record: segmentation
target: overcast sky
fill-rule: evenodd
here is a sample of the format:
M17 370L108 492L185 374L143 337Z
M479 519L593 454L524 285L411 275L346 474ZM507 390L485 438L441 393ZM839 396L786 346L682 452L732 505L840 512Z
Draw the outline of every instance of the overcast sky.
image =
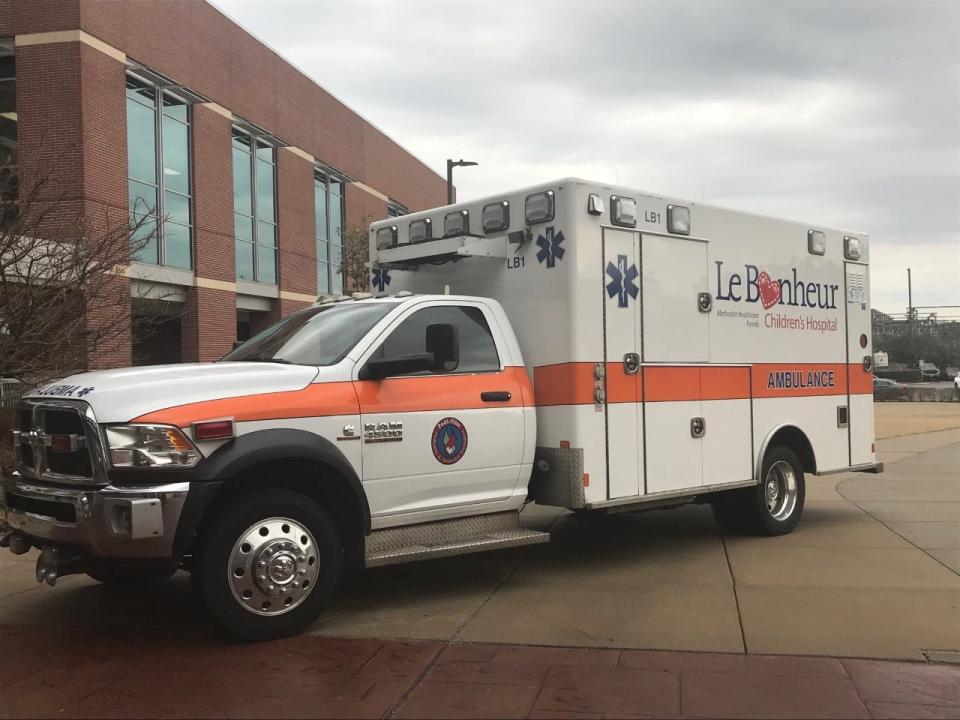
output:
M872 0L585 2L581 0L530 1L372 0L214 0L217 6L441 174L446 156L479 161L479 167L457 170L459 198L470 199L570 174L761 213L866 231L872 236L873 307L902 313L906 305L906 266L912 267L914 305L960 304L960 1Z

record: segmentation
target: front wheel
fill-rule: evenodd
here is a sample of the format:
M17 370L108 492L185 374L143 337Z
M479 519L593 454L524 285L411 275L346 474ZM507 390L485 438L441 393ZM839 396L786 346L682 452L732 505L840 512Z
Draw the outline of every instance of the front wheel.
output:
M338 586L343 567L343 548L336 528L322 507L306 496L288 490L266 490L251 494L224 508L206 534L193 569L193 583L214 619L233 636L250 642L295 634L303 630L319 616Z
M795 453L787 447L775 447L768 451L764 457L760 484L742 490L722 492L713 500L713 509L722 526L773 536L788 534L795 528L801 517L805 500L805 485L803 469Z

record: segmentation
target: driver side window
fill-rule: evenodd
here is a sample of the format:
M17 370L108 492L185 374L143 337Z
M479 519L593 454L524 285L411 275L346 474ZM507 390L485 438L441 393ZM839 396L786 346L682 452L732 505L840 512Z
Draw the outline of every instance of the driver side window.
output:
M431 372L425 371L417 374L466 373L500 371L500 362L495 343L483 313L479 308L466 306L439 306L419 310L405 320L393 331L373 354L370 359L387 359L436 351L434 344L441 338L451 340L448 334L438 332L438 326L453 326L452 341L458 343L457 362L449 362Z

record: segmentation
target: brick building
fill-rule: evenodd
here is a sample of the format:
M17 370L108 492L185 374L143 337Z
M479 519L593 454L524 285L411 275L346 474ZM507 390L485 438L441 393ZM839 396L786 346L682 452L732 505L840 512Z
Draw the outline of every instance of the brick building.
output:
M341 291L342 279L338 264L345 228L359 227L362 221L445 203L446 181L204 0L113 1L109 0L0 0L0 149L17 150L21 188L41 164L57 157L58 202L87 216L122 213L155 230L155 237L135 254L117 281L129 284L132 313L163 317L160 331L143 338L131 332L93 364L111 367L135 363L215 360L260 327L315 300L320 293Z

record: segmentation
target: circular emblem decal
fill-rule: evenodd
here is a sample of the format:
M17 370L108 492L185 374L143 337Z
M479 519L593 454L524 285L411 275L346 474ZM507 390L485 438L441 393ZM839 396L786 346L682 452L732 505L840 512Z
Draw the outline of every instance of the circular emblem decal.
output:
M433 431L432 435L431 444L435 458L442 464L449 465L456 463L464 456L467 448L467 432L463 424L455 418L447 417L438 422Z

